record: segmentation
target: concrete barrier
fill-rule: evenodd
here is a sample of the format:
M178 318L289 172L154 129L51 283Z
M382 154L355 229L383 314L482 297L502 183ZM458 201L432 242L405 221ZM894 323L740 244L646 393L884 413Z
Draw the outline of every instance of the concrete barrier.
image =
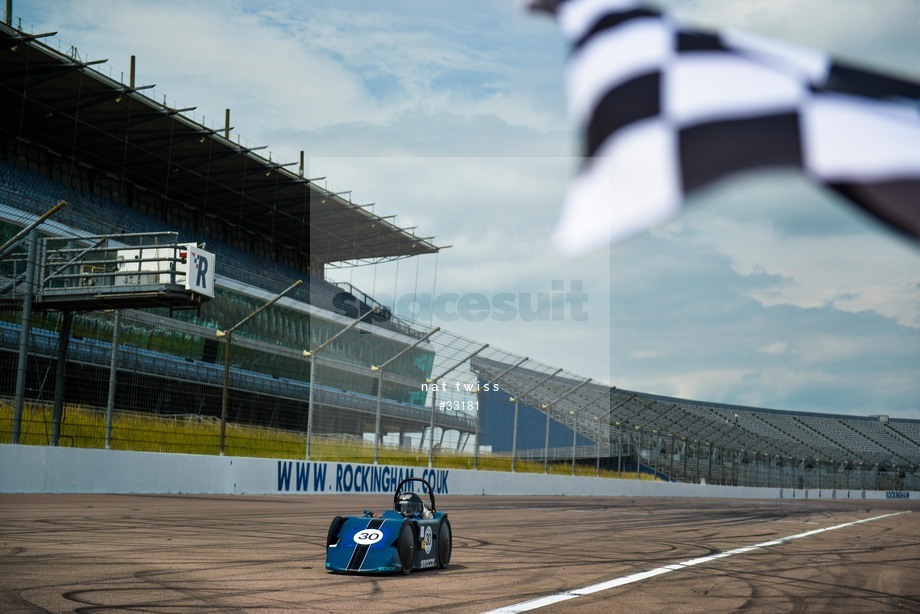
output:
M392 493L397 483L405 477L421 477L431 483L436 495L532 495L555 496L689 497L770 499L864 499L911 498L911 492L816 489L800 490L758 487L741 487L555 475L343 463L157 453L0 444L0 493L225 494L369 494Z

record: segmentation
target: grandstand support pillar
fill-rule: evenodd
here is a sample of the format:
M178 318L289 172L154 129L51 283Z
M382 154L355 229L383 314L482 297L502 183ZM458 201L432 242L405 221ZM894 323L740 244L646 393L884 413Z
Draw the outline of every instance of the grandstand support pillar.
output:
M686 436L681 436L682 444L683 458L683 462L682 481L687 483L687 464L689 452L689 443L687 440Z
M753 453L753 475L749 481L751 486L762 486L762 473L760 465L759 453L755 450Z
M475 356L489 347L489 344L485 344L478 349L467 355L453 366L442 373L440 377L434 378L427 378L426 383L430 384L435 383L432 396L432 407L430 425L430 441L428 459L428 467L432 468L434 442L436 401L439 381ZM477 426L478 422L479 408L481 404L481 386L477 384ZM478 425L477 427L477 450L478 448ZM424 430L422 436L422 445L424 442Z
M571 467L571 473L573 477L575 476L576 456L577 432L578 418L579 414L578 410L570 413L574 415L573 424L572 450ZM599 458L598 463L599 465Z
M27 260L26 281L26 290L23 302L22 322L19 349L13 423L11 443L18 444L20 439L22 415L28 364L29 342L31 335L32 306L36 274L39 236L37 231L33 229L30 234Z
M519 422L519 400L516 396L514 402L513 435L513 440L511 464L511 471L514 472L516 468L515 463L517 452L518 420Z
M113 420L116 385L116 380L117 362L121 320L121 310L116 309L114 317L111 358L109 376L109 385L107 403L105 441L105 449L111 449L112 428Z
M670 433L671 437L671 443L669 451L668 449L669 465L669 481L674 481L674 469L675 439L675 435L672 433Z
M544 474L548 474L548 455L549 445L550 423L550 408L554 405L593 380L589 378L570 389L560 396L549 403L541 406L546 413L545 430L544 463ZM560 369L544 380L544 382L550 380L563 370ZM542 381L538 386L543 384Z
M485 384L486 387L496 382L516 368L520 366L530 359L528 357L524 357L512 366L505 370ZM474 450L474 468L478 468L478 449L479 407L477 407L477 430L476 447ZM511 464L513 473L515 470L516 444L516 437L517 431L515 422L515 428L513 436L513 444ZM510 397L508 401L515 401L520 395L517 397Z
M383 379L383 371L385 367L409 351L426 341L433 335L441 330L441 327L437 327L384 362L380 365L371 365L370 370L378 373L377 399L376 403L375 420L374 451L373 464L378 464L379 454L379 446L381 438L381 410Z
M473 470L478 470L478 464L480 448L481 420L481 416L479 412L479 406L477 402L477 409L475 419L474 445L473 450Z
M640 462L641 458L642 438L642 427L636 424L635 428L638 435L638 444L635 448L636 466L636 480L638 481L640 478Z
M228 410L229 377L230 365L230 359L232 344L232 331L225 332L226 341L224 363L224 373L222 385L222 396L221 417L219 447L220 456L224 456L225 449L226 429L226 422Z
M59 445L61 426L63 417L66 380L66 366L73 315L72 311L68 310L63 312L63 317L58 341L56 370L51 437L51 446L55 447Z
M696 483L701 483L701 477L699 465L699 440L696 438L694 447L695 451L695 474L694 478Z
M419 446L418 447L418 451L421 452L424 448L424 443L426 439L428 430L429 427L423 427L422 429ZM433 446L433 434L431 435L432 441ZM433 395L433 399L436 398L436 392L434 397ZM433 405L434 407L434 402Z
M713 444L710 442L708 442L709 451L708 456L708 466L707 477L708 483L712 484L712 473L713 451Z
M596 424L595 450L596 462L596 468L595 477L599 477L599 471L600 447L601 429L599 416L594 416L593 418ZM609 441L609 434L608 437L608 456L610 452Z
M816 476L817 488L819 495L819 499L821 496L821 461L817 456L815 459L815 468Z
M618 445L617 449L618 461L617 478L621 479L623 448L622 429L623 425L621 421L615 421L618 428ZM608 421L615 411L636 397L636 392L621 401L599 417ZM611 395L615 387L611 387L588 404L583 409L587 407L604 396ZM596 476L599 476L599 456L597 457ZM609 457L610 451L610 438L608 434L607 448Z
M599 442L601 435L601 431L600 422L601 418L607 421L614 411L637 395L633 394L610 409L601 416L596 414L594 418L598 425L596 445L596 477L599 477L599 465L600 453ZM605 396L611 395L615 387L606 388L602 393L578 409L575 413L583 411ZM610 447L610 435L608 431L608 436L606 446L608 458L611 452ZM621 455L621 441L618 445L618 455ZM574 436L573 438L573 457L574 455ZM621 423L617 422L618 426Z
M354 327L368 316L379 312L379 307L375 306L370 310L366 311L359 317L355 319L340 331L314 349L304 351L302 354L310 360L310 376L308 400L308 410L306 436L306 449L305 454L306 460L311 460L312 446L312 437L314 413L315 386L316 378L316 355L340 336Z
M383 370L378 368L377 396L376 401L375 419L373 463L378 465L379 453L379 446L381 438L381 422L380 407L382 399L383 375Z
M435 414L437 406L437 384L435 384L435 388L432 392L432 404L429 429L429 435L430 439L429 443L428 460L428 467L432 469L433 458L434 436L435 418ZM425 431L423 427L420 445L420 449L424 446L425 436ZM477 391L477 399L480 397L479 393ZM431 382L432 380L428 379L427 381Z
M226 337L226 342L223 381L219 452L221 457L225 454L226 426L228 406L230 359L233 332L297 287L302 284L302 280L297 280L286 289L266 302L233 326L223 331L219 330L215 331L215 335L218 339Z

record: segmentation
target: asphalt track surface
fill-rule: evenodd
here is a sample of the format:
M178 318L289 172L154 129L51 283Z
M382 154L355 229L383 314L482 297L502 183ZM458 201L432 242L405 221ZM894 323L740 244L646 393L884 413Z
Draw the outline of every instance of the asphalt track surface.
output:
M519 604L562 594L566 599L531 611L544 613L631 612L920 612L920 503L916 500L869 501L793 500L778 501L553 497L438 497L438 508L449 513L455 535L450 568L378 577L330 574L324 570L324 545L329 522L337 514L360 514L365 508L383 512L393 500L388 496L198 496L78 495L0 495L0 611L9 612L435 612L521 611ZM673 564L802 534L808 535L684 567ZM577 590L633 575L640 580L582 595ZM672 565L665 574L646 577L642 573Z

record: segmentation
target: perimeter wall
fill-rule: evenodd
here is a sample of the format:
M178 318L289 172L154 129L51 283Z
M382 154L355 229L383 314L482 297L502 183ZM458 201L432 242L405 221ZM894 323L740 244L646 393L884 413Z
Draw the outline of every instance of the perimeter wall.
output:
M785 499L865 499L910 498L910 491L880 491L817 489L796 490L785 488L743 487L485 471L339 463L173 454L5 444L0 446L0 493L219 494L392 494L400 480L406 477L420 477L430 482L436 495L498 495L680 497Z

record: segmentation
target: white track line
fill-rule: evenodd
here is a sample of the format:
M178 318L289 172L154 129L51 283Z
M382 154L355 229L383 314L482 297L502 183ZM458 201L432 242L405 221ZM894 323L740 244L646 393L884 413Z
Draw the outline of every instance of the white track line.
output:
M708 556L692 559L651 570L630 575L577 589L564 592L488 611L483 614L515 614L533 610L578 597L641 581L649 578L727 557L773 546L780 545L799 539L838 529L908 513L910 511L903 511L864 519L802 533L758 544L735 549Z

